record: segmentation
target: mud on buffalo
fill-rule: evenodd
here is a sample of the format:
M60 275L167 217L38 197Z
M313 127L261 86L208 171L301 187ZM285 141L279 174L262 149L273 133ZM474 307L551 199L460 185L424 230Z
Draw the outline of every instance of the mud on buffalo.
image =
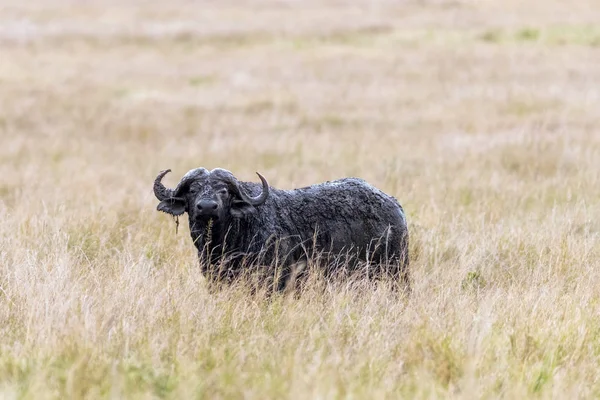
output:
M154 192L159 201L157 210L176 216L188 213L190 233L199 255L202 272L206 277L220 282L231 281L250 268L257 268L274 273L278 271L275 289L283 290L298 270L309 262L319 266L326 276L363 272L370 280L388 276L409 291L409 277L408 232L405 214L397 200L359 178L346 178L291 190L282 190L271 187L263 176L257 173L262 183L238 181L230 171L219 168L210 171L204 168L196 168L186 173L174 189L167 188L160 182L170 170L161 171L154 181Z

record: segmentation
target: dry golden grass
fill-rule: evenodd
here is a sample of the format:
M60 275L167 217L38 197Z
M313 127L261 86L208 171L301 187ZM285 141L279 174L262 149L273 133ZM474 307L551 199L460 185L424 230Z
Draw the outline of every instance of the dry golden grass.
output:
M600 396L600 35L599 1L476 1L274 2L178 2L6 2L0 6L0 398L366 398L596 398ZM208 293L184 222L177 236L170 218L156 212L151 186L159 169L175 170L165 181L172 186L186 170L199 166L228 168L241 179L254 180L258 170L276 187L290 188L346 176L359 176L400 199L410 219L414 294L407 300L393 297L385 287L312 284L297 299L278 295L268 301L239 286Z

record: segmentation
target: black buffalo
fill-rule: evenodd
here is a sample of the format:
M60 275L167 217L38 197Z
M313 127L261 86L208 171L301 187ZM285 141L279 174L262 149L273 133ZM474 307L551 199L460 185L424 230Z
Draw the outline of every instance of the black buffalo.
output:
M203 273L215 277L220 281L235 278L252 266L278 267L280 272L277 288L283 289L296 267L316 260L326 274L363 271L371 278L390 276L409 289L408 229L404 212L397 200L358 178L347 178L292 190L282 190L270 187L265 178L257 173L262 183L238 181L231 172L219 168L209 171L204 168L197 168L186 173L175 189L167 189L160 181L171 170L161 171L154 183L154 193L160 202L157 209L176 217L188 212L191 237L199 252Z

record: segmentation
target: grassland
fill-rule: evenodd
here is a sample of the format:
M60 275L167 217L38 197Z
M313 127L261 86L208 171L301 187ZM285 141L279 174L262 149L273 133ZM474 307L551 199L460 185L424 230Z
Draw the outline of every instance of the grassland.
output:
M212 399L447 398L596 398L600 396L600 33L599 1L421 1L191 2L54 1L1 2L0 16L0 398L208 398ZM359 176L400 199L410 219L413 289L411 299L397 299L383 286L314 283L296 298L277 296L267 301L240 285L208 293L184 222L177 235L172 219L156 212L151 186L159 169L175 170L165 181L172 186L185 171L198 166L228 168L241 179L254 180L258 170L276 187L291 188L346 176Z

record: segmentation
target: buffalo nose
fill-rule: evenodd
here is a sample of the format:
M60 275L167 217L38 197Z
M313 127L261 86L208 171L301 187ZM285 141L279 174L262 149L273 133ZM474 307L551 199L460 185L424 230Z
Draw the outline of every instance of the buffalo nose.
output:
M212 212L216 210L218 206L217 202L213 200L200 200L196 205L197 209L203 213L208 213Z

